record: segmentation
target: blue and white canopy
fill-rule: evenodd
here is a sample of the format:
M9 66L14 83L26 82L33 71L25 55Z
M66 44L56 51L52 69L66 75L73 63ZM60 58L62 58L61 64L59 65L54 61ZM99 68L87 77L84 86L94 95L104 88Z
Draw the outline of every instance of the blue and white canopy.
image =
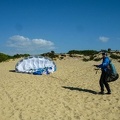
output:
M55 70L56 72L56 66L54 62L49 58L40 56L29 56L31 57L27 57L21 60L16 64L15 69L16 72L29 73L37 75L37 74L39 75L53 73Z

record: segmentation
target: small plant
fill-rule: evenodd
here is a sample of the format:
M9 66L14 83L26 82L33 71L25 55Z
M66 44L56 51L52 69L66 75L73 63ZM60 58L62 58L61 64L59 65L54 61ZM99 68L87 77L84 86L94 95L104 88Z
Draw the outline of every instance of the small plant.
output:
M73 57L73 55L71 54L69 54L69 57Z
M90 57L90 60L93 60L94 58L94 56L92 54Z
M100 58L95 58L94 61L100 61L102 59Z
M83 58L84 63L85 62L89 61L89 59L85 58Z
M120 60L117 61L120 62Z
M62 57L61 55L60 60L64 59L63 55Z

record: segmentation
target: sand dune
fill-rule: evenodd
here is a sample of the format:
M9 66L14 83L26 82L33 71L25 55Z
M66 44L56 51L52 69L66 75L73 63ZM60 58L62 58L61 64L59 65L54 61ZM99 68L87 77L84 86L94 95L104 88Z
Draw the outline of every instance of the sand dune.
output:
M43 76L28 74L16 73L14 72L15 66L19 59L12 61L0 63L0 120L120 120L120 95L119 93L120 89L120 77L117 81L110 83L110 86L112 91L112 95L100 95L96 93L99 92L99 85L98 83L101 72L102 71L98 71L97 75L92 65L101 63L101 61L97 62L93 61L88 62L84 62L77 58L70 58L68 59L55 61L57 67L57 71L52 74L48 75L41 75ZM118 73L120 73L120 63L113 61L117 69Z

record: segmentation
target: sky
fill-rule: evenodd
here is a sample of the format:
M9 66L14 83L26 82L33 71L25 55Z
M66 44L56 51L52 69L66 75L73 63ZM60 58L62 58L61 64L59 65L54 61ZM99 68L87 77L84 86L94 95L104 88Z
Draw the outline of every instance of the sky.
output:
M108 50L109 47L112 50L120 50L120 0L0 0L0 52L11 55L20 54L28 54L35 55L53 51L56 53L66 53L71 50Z

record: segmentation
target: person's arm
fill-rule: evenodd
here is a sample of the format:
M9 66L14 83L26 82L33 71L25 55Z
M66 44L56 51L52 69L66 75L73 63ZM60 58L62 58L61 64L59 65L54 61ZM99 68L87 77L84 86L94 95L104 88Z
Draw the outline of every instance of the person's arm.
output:
M102 69L106 68L109 64L109 58L105 58L102 63L103 64L98 65L98 67Z

